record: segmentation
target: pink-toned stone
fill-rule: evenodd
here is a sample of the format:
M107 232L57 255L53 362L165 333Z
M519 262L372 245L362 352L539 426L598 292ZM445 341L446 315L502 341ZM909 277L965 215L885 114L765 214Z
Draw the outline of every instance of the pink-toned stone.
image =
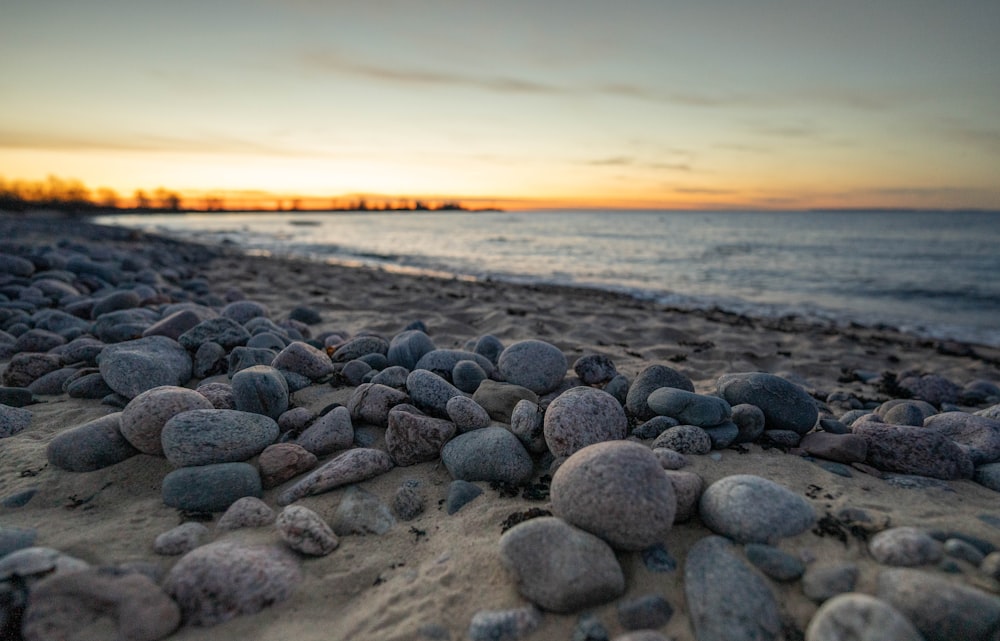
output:
M258 463L261 475L262 485L265 489L275 487L296 476L314 468L318 461L316 456L299 445L292 443L277 443L269 446L263 450L258 459Z

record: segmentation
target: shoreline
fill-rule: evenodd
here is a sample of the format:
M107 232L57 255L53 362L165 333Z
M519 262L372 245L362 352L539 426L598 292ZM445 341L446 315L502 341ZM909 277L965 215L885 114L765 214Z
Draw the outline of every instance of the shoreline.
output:
M170 284L205 280L198 297L224 305L228 296L262 303L276 323L300 305L314 309L323 320L308 328L312 336L339 330L351 336L372 333L390 339L413 321L423 321L436 348L457 349L488 333L507 345L531 338L557 346L571 366L581 355L605 355L630 382L649 365L667 365L690 379L697 393L713 393L720 375L761 370L798 382L833 417L845 412L836 393L871 406L891 398L881 386L885 375L914 371L942 376L961 386L980 378L1000 383L1000 348L934 341L884 328L822 326L797 319L761 319L715 310L681 310L617 293L573 287L443 279L293 259L246 255L231 248L200 245L127 229L81 225L70 236L42 222L22 225L0 247L38 242L54 246L60 238L98 252L128 251L140 256L175 259L181 275ZM288 600L213 627L184 626L168 638L179 641L291 638L307 641L334 639L466 639L475 614L528 606L497 552L503 522L532 508L553 509L549 501L512 496L486 482L475 482L483 494L452 515L443 508L453 479L439 459L401 467L357 484L388 506L402 485L415 480L426 498L426 511L408 522L401 519L383 535L341 535L339 547L326 557L296 557L304 579ZM102 566L145 562L162 578L178 560L152 551L155 538L191 517L163 504L160 484L173 467L164 459L143 453L102 469L75 474L46 463L46 446L61 433L117 410L94 399L72 398L64 394L38 395L29 429L0 441L0 500L33 488L36 493L21 507L0 507L0 526L36 529L37 543ZM775 544L813 569L852 564L858 573L854 590L874 595L885 566L872 559L867 540L883 527L909 526L976 537L1000 549L1000 531L980 515L1000 516L995 492L971 480L897 479L847 465L847 475L830 471L792 449L754 444L689 455L684 471L698 475L706 486L733 474L753 474L775 481L805 499L827 521ZM639 552L617 551L627 584L623 596L568 614L544 613L537 628L520 639L571 639L582 613L597 615L612 638L628 631L619 618L619 604L656 593L672 605L673 616L657 630L679 641L694 641L684 568L693 545L714 533L697 514L671 528L664 542L676 567L654 570ZM788 639L801 638L819 604L803 594L803 580L766 580L778 603ZM349 401L354 386L315 383L291 394L292 405L314 413ZM959 572L949 573L930 563L919 568L930 576L972 586L996 599L1000 584L965 561L954 560ZM273 526L221 532L213 514L204 540L281 546ZM340 488L296 501L331 522L350 489ZM865 510L882 525L860 535L835 517L847 508ZM386 448L385 429L358 423L354 438L371 438L370 447ZM292 481L263 491L262 500L271 507ZM536 482L546 474L542 456L534 457ZM228 381L224 373L209 380Z

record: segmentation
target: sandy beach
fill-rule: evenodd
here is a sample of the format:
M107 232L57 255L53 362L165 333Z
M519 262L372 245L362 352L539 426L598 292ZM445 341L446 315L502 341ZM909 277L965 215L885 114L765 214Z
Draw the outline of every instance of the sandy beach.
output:
M886 328L836 327L807 323L797 318L757 319L716 311L683 311L602 291L443 279L221 251L189 261L190 276L206 279L210 292L225 301L239 296L265 305L273 321L285 320L292 308L306 306L320 313L321 322L308 328L313 337L332 330L353 336L368 332L389 340L413 321L423 321L437 349L460 349L487 333L507 345L530 338L548 342L563 352L570 366L585 354L606 355L629 381L652 364L666 365L688 377L699 394L714 393L719 376L739 372L768 372L801 384L820 407L821 416L839 417L846 408L825 401L838 390L872 407L889 399L883 382L908 372L939 375L961 386L980 378L1000 384L1000 348L925 340ZM339 547L326 557L299 558L303 579L289 599L213 627L183 626L169 638L178 640L355 640L466 639L475 613L528 606L500 557L498 544L506 518L534 507L552 511L548 500L528 500L478 482L484 493L450 516L443 506L452 478L439 460L394 469L359 484L388 505L402 483L416 479L426 498L426 510L411 521L398 520L384 535L339 536ZM164 458L142 454L93 472L71 473L47 463L46 446L61 432L120 410L95 400L72 398L64 394L36 395L28 429L0 441L0 499L36 488L26 505L0 508L0 526L37 529L35 545L53 548L98 566L147 561L166 574L179 557L154 554L153 539L184 521L185 515L163 503L161 481L173 468ZM779 541L776 546L814 568L848 561L859 568L855 591L873 594L883 565L873 559L866 541L877 529L904 526L959 533L1000 547L1000 530L978 517L1000 515L996 492L969 479L897 484L853 466L848 477L829 472L796 450L751 444L688 457L684 471L698 473L706 486L733 474L751 474L770 479L810 502L819 517L850 507L884 518L871 532L853 531L832 521ZM540 626L522 639L572 639L581 614L595 613L611 638L626 632L615 609L620 602L650 594L662 595L674 611L659 633L679 641L695 640L684 589L684 566L690 546L713 532L697 516L673 526L663 543L677 563L675 571L650 571L639 552L617 551L627 587L624 595L571 614L543 613ZM804 595L801 581L768 581L781 611L784 639L801 639L819 604ZM318 412L334 403L347 403L355 388L323 382L292 393L290 405ZM946 572L933 564L920 569L997 597L1000 584L971 564L957 559L958 572ZM282 545L273 526L218 532L213 515L205 543L224 540ZM57 243L57 227L11 225L16 235L5 235L6 245ZM344 487L298 500L329 522L348 489ZM149 241L142 233L120 233L116 239L87 240L103 247L131 251ZM114 624L104 619L74 638L108 638ZM264 491L262 500L278 511L277 496L294 480ZM384 428L363 427L377 436L373 448L385 448ZM536 459L535 480L548 473ZM91 232L81 228L78 239L86 241ZM962 407L974 412L987 405Z

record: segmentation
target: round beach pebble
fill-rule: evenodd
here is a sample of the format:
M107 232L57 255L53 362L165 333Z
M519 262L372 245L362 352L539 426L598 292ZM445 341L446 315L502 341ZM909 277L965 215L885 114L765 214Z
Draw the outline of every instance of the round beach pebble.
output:
M730 405L723 399L712 396L698 394L675 388L660 388L653 391L647 399L647 406L658 415L666 416L676 419L682 424L696 425L700 427L716 426L730 419L732 412Z
M885 565L898 566L914 566L935 563L943 557L943 545L923 530L915 527L895 527L879 533L873 537L869 543L869 550L875 560Z
M439 418L444 418L448 417L447 404L453 397L462 396L462 392L443 378L427 370L413 370L407 377L406 385L412 403L421 410Z
M815 426L818 419L818 412L815 402L802 387L775 375L759 372L726 374L718 378L717 385L719 395L732 405L749 404L759 407L765 416L766 429L788 430L803 434L807 433Z
M879 572L875 596L891 605L910 621L926 641L949 641L953 640L974 641L993 641L1000 626L1000 598L971 587L928 572L906 568L891 568Z
M621 567L611 547L598 537L577 528L555 517L538 517L519 524L504 533L500 540L500 554L502 562L513 574L520 594L543 609L559 613L569 613L613 600L625 592L625 581Z
M625 441L611 441L587 446L569 457L557 470L551 482L551 497L554 513L571 524L599 536L615 548L626 550L640 550L662 541L673 525L677 507L674 485L651 450L641 444Z
M288 505L303 497L328 491L344 485L355 484L386 472L394 466L392 459L388 453L382 450L371 448L353 448L339 454L281 493L276 500L279 505Z
M627 434L628 422L622 407L612 396L601 390L587 387L577 387L566 391L550 403L545 413L543 427L545 440L550 451L556 456L569 456L586 446L605 441L624 439Z
M31 421L32 413L30 410L6 405L0 405L0 438L6 438L22 432L29 427Z
M674 518L675 523L685 522L697 514L699 501L704 488L704 481L699 475L693 472L670 470L663 470L672 483L676 500L676 510ZM662 462L657 455L657 459L662 468Z
M459 435L449 441L441 450L440 454L442 461L452 478L470 481L503 481L517 485L527 482L533 473L533 461L518 438L507 429L500 427L488 427Z
M888 603L863 593L848 593L836 596L825 602L817 611L810 622L805 635L805 641L925 641L910 621Z
M224 531L231 530L260 527L273 524L275 520L275 511L260 499L252 496L247 496L239 499L229 506L220 518L216 525L216 529Z
M452 380L457 388L462 391L468 393L473 393L488 376L484 369L475 361L465 360L457 362L453 369L452 374Z
M156 554L172 556L184 554L199 546L204 538L209 534L208 528L200 522L189 521L160 534L154 540L153 549Z
M192 377L192 360L186 349L176 341L164 336L150 336L142 338L106 346L98 358L100 373L109 387L126 398L133 398L145 391L162 386L182 386Z
M289 388L285 377L275 368L263 365L256 365L237 372L232 378L232 388L235 408L238 410L267 416L275 420L288 409L289 401Z
M510 431L516 435L530 452L538 454L547 451L547 446L544 436L544 413L538 405L530 400L524 399L516 404L510 418Z
M232 392L232 387L228 383L216 382L207 382L198 386L195 391L209 400L215 409L235 409Z
M421 330L414 329L404 331L394 336L390 342L386 356L390 366L401 366L409 370L413 370L417 362L426 354L434 350L435 346L431 338Z
M450 399L445 407L448 415L460 433L488 427L491 420L485 409L469 397L457 396Z
M794 536L811 528L816 520L816 514L811 504L799 495L773 481L758 476L742 474L725 477L711 484L702 495L699 508L702 521L713 531L741 543L773 543L782 538Z
M11 387L27 387L42 376L63 368L63 362L61 358L54 354L26 353L15 353L6 365L0 378L4 386Z
M708 454L712 448L711 438L705 430L697 426L691 425L678 425L663 431L654 441L652 445L654 449L666 448L682 454L694 454L699 455Z
M235 347L245 345L250 338L250 333L240 323L228 318L219 317L204 320L194 327L186 331L178 337L177 341L188 350L196 351L201 345L207 342L213 342L217 343L227 350L231 350Z
M613 362L608 356L600 354L590 354L581 357L574 363L573 369L576 374L585 385L603 385L619 374Z
M385 433L386 449L398 466L407 466L438 459L441 449L456 433L456 426L452 422L423 415L415 414L396 409L389 413L388 426Z
M197 626L212 626L229 620L237 616L255 613L270 605L288 599L302 579L297 561L288 553L276 547L249 546L231 542L218 542L196 548L180 559L169 572L164 582L164 590L179 604L185 624Z
M480 610L474 614L470 623L467 635L469 641L489 641L506 640L515 641L524 637L535 631L542 621L542 613L533 604L525 607L503 610ZM447 630L442 630L439 635L435 629L427 630L426 625L423 629L425 639L449 639Z
M258 458L262 483L265 489L275 487L296 476L314 468L318 461L317 456L296 443L275 443L265 448Z
M243 325L252 319L258 317L269 317L270 315L266 306L258 302L247 300L238 300L227 305L221 310L220 314L223 318L227 318L233 320L241 325Z
M278 423L266 416L235 410L197 409L180 413L168 420L161 431L161 442L164 454L170 463L176 467L194 466L228 462L244 461L258 454L279 437Z
M212 403L203 395L193 390L175 386L161 386L141 393L129 402L123 410L121 418L121 433L138 451L156 456L164 456L161 441L162 429L168 420L185 411L197 409L214 409Z
M407 402L408 397L405 392L385 385L372 383L365 383L358 386L347 401L346 405L353 419L374 425L384 427L388 425L388 415L391 409L397 405Z
M295 441L300 446L317 456L322 456L351 447L354 441L354 430L349 409L340 405L317 419L306 429L299 436Z
M504 380L529 389L537 394L545 394L555 390L563 380L568 368L568 363L563 353L555 345L539 340L531 339L514 343L503 350L498 359L497 367Z
M91 421L79 426L61 432L49 442L46 448L46 457L50 464L65 470L75 472L88 472L104 468L125 460L140 453L124 437L120 431L121 413L117 412Z
M314 511L303 506L295 505L289 505L279 514L275 525L281 537L289 547L298 552L312 556L324 556L329 554L338 547L339 541L329 525Z
M648 367L639 373L628 390L625 406L628 412L638 420L646 421L657 415L648 407L647 400L650 394L657 389L667 387L680 389L694 393L694 386L690 379L686 376L667 366L656 364Z
M334 372L334 366L332 361L326 353L302 341L296 341L291 343L275 356L271 366L278 369L291 371L302 375L314 381L325 377Z
M527 400L537 404L539 399L537 394L523 386L489 380L484 380L473 394L473 400L484 408L492 419L504 423L510 423L513 410L520 401Z
M164 504L178 509L195 512L223 512L239 499L247 496L260 497L262 493L260 477L256 468L248 463L237 462L179 468L167 474L163 479L161 491Z

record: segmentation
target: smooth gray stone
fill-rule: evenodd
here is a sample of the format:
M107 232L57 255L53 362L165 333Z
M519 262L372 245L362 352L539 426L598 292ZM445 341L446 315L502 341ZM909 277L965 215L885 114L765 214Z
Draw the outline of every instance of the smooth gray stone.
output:
M27 504L38 492L38 487L29 487L14 493L4 498L0 501L0 505L7 508L20 508Z
M930 429L940 432L960 445L966 450L975 465L983 465L1000 461L1000 420L996 420L963 412L946 412L926 418L923 424L925 429Z
M762 477L743 474L725 477L711 484L702 495L700 502L700 514L703 521L711 530L739 542L772 543L782 538L794 536L811 528L817 517L811 504L802 497L781 485Z
M537 607L531 605L524 607L502 610L480 610L474 613L467 633L468 641L513 641L526 637L536 630L542 621L542 614ZM450 641L450 635L446 628L431 623L421 627L422 638L435 641Z
M49 309L38 312L34 317L34 327L44 329L58 333L62 333L68 330L75 331L85 331L89 328L90 322L59 309Z
M386 355L390 344L385 339L379 336L369 335L363 335L350 340L339 346L334 352L332 356L333 363L345 363L349 361L358 359L369 354L376 353Z
M513 410L520 401L528 400L537 405L539 401L538 395L522 386L490 380L484 380L473 394L473 400L484 408L493 420L505 423L510 423Z
M465 432L490 426L491 420L487 411L469 397L463 396L456 396L449 400L446 407L448 416L460 432Z
M735 554L732 543L721 537L709 535L695 543L688 552L684 570L684 588L691 624L698 641L775 641L782 638L782 626L777 602L767 583Z
M313 308L304 306L300 306L292 309L289 313L289 319L294 320L309 325L316 325L322 323L322 316L318 311Z
M6 438L17 434L27 429L30 425L32 414L31 410L5 405L0 405L0 438Z
M983 486L995 491L1000 492L1000 463L990 463L976 468L974 473L973 480Z
M875 414L887 423L900 425L923 426L925 419L937 412L933 407L922 401L908 401L900 399L894 399L884 403L876 409Z
M854 590L859 574L858 566L853 563L842 562L831 565L812 565L806 569L802 579L803 592L805 596L816 603L820 603L840 594L851 592Z
M898 381L899 387L909 392L914 399L925 401L935 407L940 407L944 404L956 404L961 396L962 388L942 376L934 374L905 376Z
M232 377L232 383L233 398L236 409L243 411L267 416L275 420L288 409L289 401L289 387L285 377L275 368L263 365L257 365L238 372Z
M495 366L486 358L476 353L463 350L451 349L436 349L423 355L414 366L412 370L428 370L446 379L450 379L455 366L459 361L468 360L476 362L491 378L496 371Z
M237 346L230 351L227 360L227 374L230 379L237 373L245 369L255 366L261 365L270 366L277 355L275 351L263 348L253 348L245 346ZM218 344L210 342L204 344L198 348L199 353L205 345Z
M267 416L234 410L214 409L195 409L182 412L167 420L162 429L161 442L164 456L174 467L181 467L243 461L257 455L278 438L279 430L277 423Z
M769 545L750 543L745 546L745 553L749 561L771 579L784 582L793 581L802 576L806 569L801 560L775 547Z
M450 515L454 514L467 504L483 493L482 489L474 484L463 480L459 479L451 482L449 486L445 504L447 513Z
M766 429L758 442L764 447L776 447L788 449L798 447L802 438L801 434L792 430L782 430Z
M518 485L527 482L533 473L533 463L530 456L518 438L508 430L500 427L489 427L458 435L447 443L441 450L441 459L453 479L460 479L468 481L502 481Z
M788 430L803 434L808 432L817 424L818 412L815 402L802 387L775 375L755 372L749 373L726 374L720 377L717 382L718 394L732 405L751 404L760 408L765 415L766 429Z
M600 442L624 439L627 434L628 423L624 410L615 398L599 389L587 387L578 387L567 390L552 401L546 410L543 421L543 430L546 443L550 451L556 456L569 456L587 446Z
M21 257L4 253L0 253L0 273L10 274L14 276L25 277L30 277L35 271L35 265L31 261Z
M518 592L528 600L547 610L559 613L569 613L610 601L625 593L625 581L621 567L610 546L599 538L553 517L538 517L518 524L503 534L500 540L500 559L514 576Z
M201 322L201 318L195 311L188 309L184 309L173 313L156 322L144 331L143 336L161 335L177 340L185 332L193 328Z
M24 353L14 353L3 372L2 377L3 385L9 387L27 387L36 380L47 374L63 367L62 359L56 355L48 354Z
M62 345L67 342L65 338L58 334L50 331L34 328L18 336L14 344L15 351L20 352L36 352L43 353Z
M387 426L389 413L392 408L407 401L408 397L406 393L396 388L374 383L365 383L358 386L347 401L346 406L354 420L363 422L383 427Z
M15 551L33 546L37 538L38 531L34 528L28 528L0 526L0 559Z
M138 294L130 290L114 292L97 300L92 308L91 318L96 319L105 314L111 312L139 307L141 300Z
M610 394L624 406L627 400L627 395L630 385L628 379L624 376L619 374L613 378L604 386L604 391Z
M805 641L926 641L913 625L901 613L886 602L862 593L850 593L836 596L824 603L813 616L806 631Z
M381 535L389 531L396 522L389 509L377 496L356 485L349 488L345 493L335 512L331 525L334 533L339 536L372 534Z
M147 390L164 385L183 386L192 377L192 360L187 351L175 341L165 336L151 336L106 346L98 358L101 375L112 390L130 399Z
M737 425L729 420L719 425L702 428L710 439L713 449L723 449L728 447L736 441L739 436L739 429Z
M46 457L50 464L65 470L75 472L86 472L104 468L125 460L140 453L124 438L120 430L121 412L116 412L62 432L50 441L46 449Z
M694 385L688 377L666 366L657 364L649 366L638 375L629 388L626 398L625 408L632 416L641 421L649 420L657 414L648 407L647 400L650 394L657 389L666 387L679 389L694 393Z
M279 352L287 346L288 342L275 332L265 331L253 334L247 342L246 347L255 348L261 348L273 350L275 352Z
M673 608L661 594L648 594L619 601L616 607L619 621L623 628L630 630L654 630L667 624L673 615Z
M239 300L228 304L221 310L220 314L223 318L227 318L233 320L242 325L248 322L253 318L262 317L266 318L270 316L269 311L266 306L259 302L248 300Z
M354 430L349 410L345 407L339 406L317 419L299 435L295 442L316 456L325 456L336 451L350 448L354 441Z
M647 399L647 406L658 415L668 416L677 419L679 423L708 427L718 425L729 420L732 414L732 409L726 401L718 397L698 394L679 389L666 387L654 390Z
M456 427L452 422L397 409L389 412L388 426L385 433L386 449L398 467L436 460L439 456L441 449L456 433Z
M250 338L250 334L242 325L231 319L219 317L205 320L180 335L178 342L186 348L193 351L198 349L203 343L211 341L217 343L228 351L236 347L245 345Z
M330 375L334 372L334 366L332 361L326 353L302 341L293 341L276 356L271 364L275 368L294 372L315 381Z
M164 478L162 484L162 499L167 506L194 512L223 512L238 499L249 496L259 498L263 495L259 473L253 465L240 462L232 462L190 467L183 467L169 472Z
M576 374L585 385L601 385L605 384L619 374L613 362L608 356L601 354L590 354L581 357L574 363L573 369Z
M668 429L679 425L678 420L665 416L656 416L636 427L631 435L645 440L655 439Z
M377 384L397 389L405 389L406 380L410 372L407 368L400 366L390 366L377 373L370 382L373 384Z
M537 454L547 451L547 445L544 436L544 412L537 404L526 399L518 402L515 406L510 418L510 431L517 436L528 451Z
M732 406L732 420L739 430L739 434L734 443L739 444L756 442L763 434L766 420L762 410L757 406L743 403Z
M487 334L478 338L473 349L473 352L482 356L489 360L495 366L504 348L502 341L495 336Z
M505 348L498 358L497 368L501 377L507 382L523 386L538 394L546 394L557 389L565 377L568 367L565 355L554 345L540 340L530 339L517 342Z
M0 404L16 408L22 408L35 402L33 391L29 388L17 387L0 387ZM75 371L71 369L68 371Z
M25 389L31 393L41 395L56 395L64 393L66 384L81 371L74 367L65 367L60 369L50 372L30 383Z
M481 383L488 378L487 374L479 364L473 361L467 360L457 362L452 372L451 378L457 388L466 393L474 393Z
M195 353L193 371L193 375L198 378L206 378L214 374L222 372L226 367L227 363L226 350L220 344L210 341L208 341L199 346Z
M362 383L365 379L372 372L372 368L365 360L355 359L344 364L339 373L348 385L356 386Z
M438 418L448 418L447 404L454 397L461 396L462 392L443 378L425 369L418 369L413 371L408 375L406 385L412 403L420 409Z
M394 336L390 342L386 355L389 366L401 366L412 371L421 358L426 354L436 349L433 341L425 332L418 330L406 330Z
M868 547L873 558L878 562L885 565L900 566L913 566L934 563L940 560L943 555L943 545L933 538L924 530L913 527L896 527L880 532L870 540Z
M68 396L72 398L91 399L102 399L115 392L105 381L100 373L95 372L77 378L69 382L65 387L65 391Z
M1000 626L1000 598L927 572L910 569L895 568L882 571L877 580L876 596L894 607L910 621L924 637L925 641L993 641Z
M974 566L979 567L985 557L984 553L979 550L973 545L963 540L955 538L949 538L944 543L943 550L950 557L963 560Z

